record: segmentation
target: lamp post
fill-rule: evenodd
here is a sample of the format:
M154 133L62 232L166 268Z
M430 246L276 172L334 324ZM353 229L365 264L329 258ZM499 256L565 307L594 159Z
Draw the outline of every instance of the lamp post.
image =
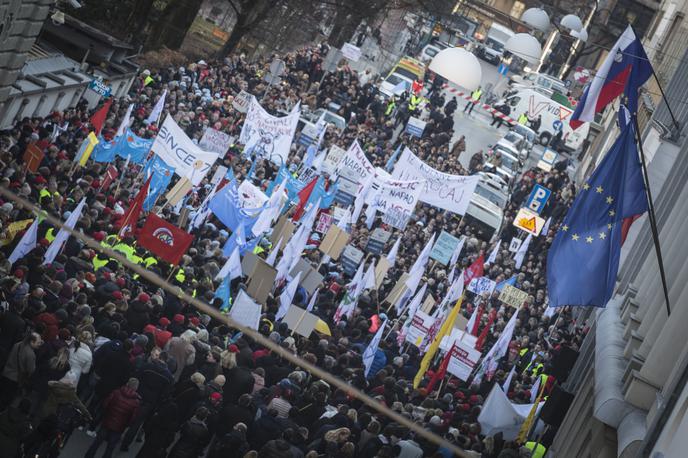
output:
M470 91L477 89L480 86L482 78L482 70L478 59L471 53L462 48L447 48L441 51L434 57L429 66L430 70L451 82Z

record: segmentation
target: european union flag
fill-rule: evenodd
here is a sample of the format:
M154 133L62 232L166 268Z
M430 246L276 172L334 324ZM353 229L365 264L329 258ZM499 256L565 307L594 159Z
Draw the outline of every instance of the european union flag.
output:
M569 305L603 307L612 296L618 269L622 236L622 224L625 219L644 213L648 208L640 161L634 139L635 133L632 123L628 123L598 167L581 188L557 233L548 254L547 271L549 306L556 307Z

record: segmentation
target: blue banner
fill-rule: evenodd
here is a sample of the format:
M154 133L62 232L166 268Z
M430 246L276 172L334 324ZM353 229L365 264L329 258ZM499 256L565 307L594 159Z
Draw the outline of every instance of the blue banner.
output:
M155 139L147 139L137 136L127 127L126 133L119 139L116 150L116 155L126 159L129 155L131 162L138 164L143 164L145 161Z
M102 137L98 136L99 143L95 147L92 153L91 158L96 162L105 162L109 163L114 161L116 154L117 143L117 139L107 141Z
M144 211L149 211L153 207L159 196L162 193L167 189L174 173L174 168L167 165L159 156L155 155L147 163L144 170L144 179L148 179L148 177L152 175L151 181L148 194L143 204Z

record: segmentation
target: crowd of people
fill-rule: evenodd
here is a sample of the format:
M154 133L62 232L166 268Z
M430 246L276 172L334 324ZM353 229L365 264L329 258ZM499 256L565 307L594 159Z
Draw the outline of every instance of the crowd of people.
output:
M7 198L1 201L0 295L3 309L0 321L0 445L5 457L55 457L76 426L93 438L86 457L116 455L118 450L138 450L138 457L258 456L263 457L450 457L451 451L433 444L252 340L121 266L71 237L53 263L43 264L44 253L58 229L43 221L39 227L38 246L12 265L7 259L23 234L11 225L36 216ZM377 217L373 227L385 227L393 233L383 254L401 237L398 258L378 291L364 290L352 317L335 324L332 318L350 280L339 262L323 260L315 242L302 255L325 276L313 313L330 325L331 337L315 332L308 338L292 334L286 324L275 320L281 287L272 292L263 311L259 331L278 345L351 384L398 413L477 456L500 458L521 456L520 445L497 436L485 437L477 420L483 403L494 383L503 384L512 367L517 367L507 395L515 403L529 403L536 378L549 372L563 346L576 350L587 330L564 309L546 317L545 253L576 191L562 167L547 171L531 168L514 184L500 235L492 242L458 215L420 203L404 232L387 226ZM143 123L165 88L168 92L165 109L192 139L199 140L208 126L238 137L245 115L233 108L233 99L242 89L258 96L268 113L284 113L300 101L304 110L336 106L347 124L342 133L330 126L321 147L337 144L345 149L357 138L373 165L384 167L401 142L428 164L442 172L467 175L458 158L466 149L464 137L452 143L456 100L447 100L435 89L423 108L413 107L428 120L422 139L398 132L410 115L407 102L389 113L369 74L359 74L342 63L335 72L324 74L322 67L326 44L281 55L287 66L280 84L269 86L262 79L270 60L248 61L240 54L209 64L203 61L178 68L150 69L137 79L128 96L112 103L102 136L112 138L129 104L134 103L132 130L141 137L154 138L158 125ZM530 296L520 309L508 356L501 360L496 374L475 384L452 377L431 392L424 387L437 366L433 365L417 389L412 386L422 357L416 346L397 342L397 327L383 337L368 377L363 374L362 354L374 334L372 324L390 304L381 303L433 235L443 230L466 240L455 269L465 269L483 254L487 258L498 238L503 243L494 263L485 266L485 276L498 282L516 277L514 285ZM113 239L133 198L143 184L139 166L117 159L120 178L106 193L100 190L108 164L89 162L81 168L72 161L90 129L91 111L83 100L76 107L43 119L25 118L0 135L1 185L64 220L84 196L87 203L76 228L99 242L132 246L144 266L201 300L218 308L216 275L225 260L221 251L230 231L212 215L195 233L194 243L176 269L136 246L136 238ZM511 222L536 182L554 191L542 215L552 218L548 233L533 239L522 267L516 268L507 244L518 232ZM481 302L477 328L488 350L516 310L498 301L498 292L483 300L466 291L461 314L468 318ZM449 265L426 270L427 293L439 304L447 293ZM247 177L250 164L236 144L216 164L231 167L239 182ZM277 165L260 159L250 180L263 189L277 176ZM30 143L46 152L36 173L29 172L21 157ZM364 251L370 232L363 217L352 225L350 243ZM196 208L211 189L212 170L184 204ZM306 151L294 141L287 166L291 172L299 169ZM171 206L152 210L176 225L179 217ZM244 284L240 277L232 282L232 298ZM390 322L403 322L393 307L387 313ZM293 301L303 307L310 299L302 292ZM557 381L549 376L545 396Z

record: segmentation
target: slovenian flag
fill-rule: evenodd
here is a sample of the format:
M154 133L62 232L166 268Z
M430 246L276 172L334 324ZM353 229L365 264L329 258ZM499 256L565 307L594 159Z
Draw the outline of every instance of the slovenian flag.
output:
M584 123L593 121L596 113L600 112L611 102L623 93L628 97L627 106L632 114L637 111L638 90L649 78L653 72L652 67L640 40L635 34L633 28L629 25L609 53L607 57L581 98L570 121L570 125L574 130Z

